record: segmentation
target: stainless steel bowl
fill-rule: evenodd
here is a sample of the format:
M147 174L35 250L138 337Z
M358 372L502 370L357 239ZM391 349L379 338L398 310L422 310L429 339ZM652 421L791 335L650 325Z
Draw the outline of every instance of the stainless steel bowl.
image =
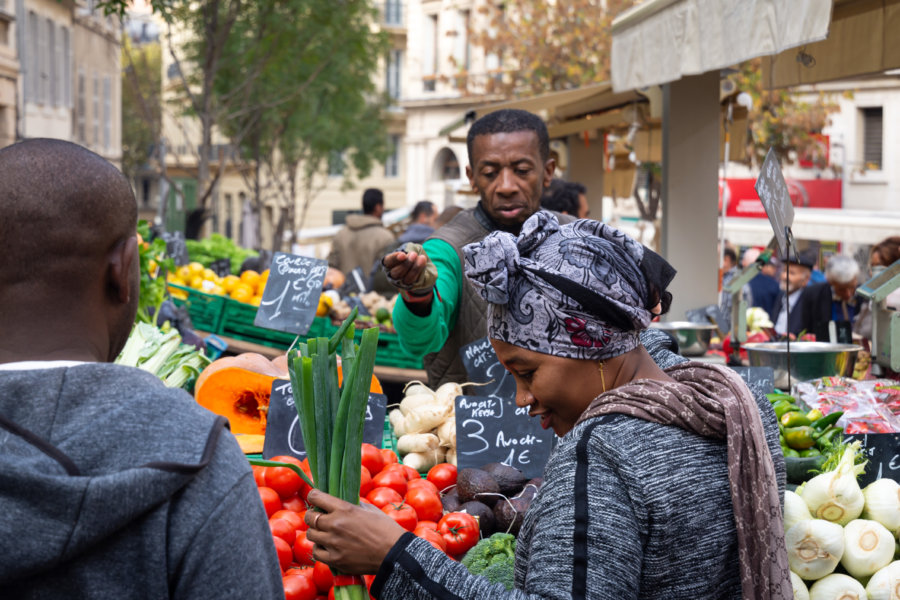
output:
M798 342L790 342L790 366L791 384L827 376L851 376L857 356L862 347L854 344L842 344L822 342ZM773 368L775 377L774 383L775 387L787 390L788 386L788 358L786 342L745 343L742 347L747 350L750 366L769 366Z
M680 353L685 356L697 356L704 355L709 347L710 340L717 326L711 324L696 323L685 321L672 321L670 322L657 322L651 323L650 327L668 332L675 336L679 345Z

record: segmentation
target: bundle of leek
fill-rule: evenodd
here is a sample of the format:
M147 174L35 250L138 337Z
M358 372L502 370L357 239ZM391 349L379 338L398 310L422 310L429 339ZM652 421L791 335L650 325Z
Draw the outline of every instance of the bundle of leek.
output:
M361 446L370 385L373 372L379 329L375 328L364 328L359 346L354 343L355 327L354 322L359 310L355 309L331 338L312 338L288 351L289 370L295 406L297 410L312 480L294 465L251 459L252 465L293 467L313 488L358 505L361 473ZM337 577L334 590L336 600L366 600L368 593L361 577ZM340 347L343 385L339 386L337 368L337 351Z

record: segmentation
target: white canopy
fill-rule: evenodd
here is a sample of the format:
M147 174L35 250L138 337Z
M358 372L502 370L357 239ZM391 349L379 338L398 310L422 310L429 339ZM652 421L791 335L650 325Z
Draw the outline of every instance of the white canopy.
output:
M613 87L616 92L676 81L686 75L694 75L731 66L754 57L775 54L787 49L827 38L833 0L648 0L617 17L612 24L612 53L611 76Z

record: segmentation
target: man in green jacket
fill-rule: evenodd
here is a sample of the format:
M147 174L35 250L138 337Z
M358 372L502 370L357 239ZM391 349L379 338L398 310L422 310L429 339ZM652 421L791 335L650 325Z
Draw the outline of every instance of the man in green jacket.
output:
M468 379L460 354L462 346L487 336L486 305L463 274L462 248L467 244L479 241L496 229L518 234L523 223L539 209L543 189L548 186L555 168L555 161L550 157L549 138L545 124L538 116L522 110L501 110L486 115L472 124L467 137L469 161L465 171L473 189L481 198L476 208L463 211L424 242L422 252L396 252L386 255L382 262L388 277L399 290L403 300L396 303L393 313L393 321L405 350L417 356L423 356L430 385L434 387L449 381L461 382ZM429 261L437 268L437 281L427 281L423 274ZM561 217L561 223L571 218Z

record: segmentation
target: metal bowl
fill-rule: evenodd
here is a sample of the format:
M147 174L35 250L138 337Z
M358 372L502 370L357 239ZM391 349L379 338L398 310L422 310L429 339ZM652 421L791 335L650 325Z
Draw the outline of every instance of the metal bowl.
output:
M717 326L710 324L696 323L685 321L672 321L670 322L657 322L651 323L650 327L668 332L676 337L679 345L680 353L684 356L700 356L705 354L709 347L710 340Z
M848 376L852 374L857 356L862 347L854 344L842 344L823 342L790 342L790 378L792 383L830 376ZM747 350L750 366L769 366L774 368L774 386L781 389L789 389L787 342L745 343L742 348Z

